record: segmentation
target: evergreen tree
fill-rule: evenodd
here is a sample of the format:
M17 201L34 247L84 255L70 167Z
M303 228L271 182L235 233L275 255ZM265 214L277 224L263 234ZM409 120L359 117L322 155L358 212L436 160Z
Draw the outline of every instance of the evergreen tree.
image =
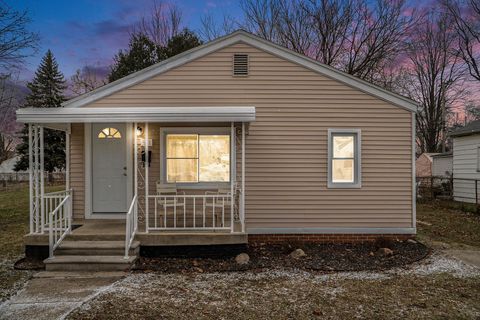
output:
M131 37L128 50L120 50L118 54L114 57L114 64L108 77L109 82L122 78L130 74L143 69L185 51L195 47L201 44L201 40L191 30L185 29L182 32L170 38L166 47L159 46L144 34L135 34Z
M185 28L182 32L172 37L168 42L167 47L163 49L165 59L169 58L188 50L198 46L202 44L201 40L197 37L195 33Z
M59 70L58 65L51 51L49 49L42 60L40 65L35 73L35 78L26 85L30 89L30 93L26 98L25 107L52 108L60 107L65 98L63 92L66 87L64 76ZM65 168L65 133L56 130L44 129L44 165L45 171L50 172L48 173ZM17 147L17 152L20 156L20 160L16 163L14 171L27 170L29 166L29 161L28 152L29 148L28 143L28 125L22 131L22 142Z
M158 46L145 35L143 34L135 34L130 37L129 47L126 51L120 50L119 52L114 58L114 64L108 77L109 83L117 80L137 71L152 65L163 59L163 53L160 47Z

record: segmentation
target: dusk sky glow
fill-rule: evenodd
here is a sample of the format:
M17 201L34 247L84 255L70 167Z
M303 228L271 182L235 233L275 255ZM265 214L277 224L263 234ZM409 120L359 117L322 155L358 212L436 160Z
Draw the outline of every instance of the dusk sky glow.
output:
M6 4L18 10L28 10L32 20L29 28L33 31L38 32L41 38L40 49L36 55L27 59L25 69L21 72L20 79L29 80L32 76L42 57L48 49L52 50L66 78L70 78L76 70L88 65L106 70L111 63L114 55L128 44L129 32L131 28L152 6L152 0L77 0L73 1L51 0L47 1L31 0L5 0ZM227 0L184 0L176 2L183 13L183 24L196 32L200 28L201 15L208 14L218 17L235 12L240 12L238 2Z
M114 56L119 50L127 47L130 33L133 27L143 16L147 16L153 5L153 0L50 0L46 1L34 0L0 0L0 2L20 11L27 10L32 20L29 28L40 35L40 44L38 52L33 56L29 57L19 75L19 81L24 82L31 80L36 69L46 51L51 49L66 79L69 80L76 70L89 66L97 75L105 76L108 72ZM243 20L240 0L170 0L161 1L157 2L177 4L183 14L183 26L197 32L201 29L201 17L207 14L221 22L224 15L233 17L237 20ZM468 81L464 84L470 92L470 99L480 101L477 81ZM414 8L427 7L434 4L434 0L409 0L407 8Z

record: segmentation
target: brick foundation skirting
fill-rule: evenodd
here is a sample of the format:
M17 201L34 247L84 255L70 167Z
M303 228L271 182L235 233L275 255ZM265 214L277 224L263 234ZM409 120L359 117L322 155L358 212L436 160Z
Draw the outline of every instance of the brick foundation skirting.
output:
M380 239L391 240L405 240L416 237L415 235L403 234L252 234L248 235L248 244L265 243L283 243L287 242L302 243L352 243L373 242Z

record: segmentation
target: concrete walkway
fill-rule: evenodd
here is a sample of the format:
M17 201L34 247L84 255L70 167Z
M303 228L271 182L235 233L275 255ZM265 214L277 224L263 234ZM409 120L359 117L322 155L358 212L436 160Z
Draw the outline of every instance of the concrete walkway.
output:
M33 319L37 320L48 319L62 319L73 310L94 297L109 287L116 281L125 276L125 272L72 273L74 272L40 272L35 275L33 279L29 281L24 289L0 306L0 319Z
M480 268L480 250L461 250L447 249L449 250L445 250L446 254L447 254L459 260L460 260L469 265L476 266L474 267Z

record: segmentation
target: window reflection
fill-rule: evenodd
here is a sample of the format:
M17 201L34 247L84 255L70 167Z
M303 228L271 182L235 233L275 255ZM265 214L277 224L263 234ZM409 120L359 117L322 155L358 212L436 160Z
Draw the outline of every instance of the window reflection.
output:
M185 134L168 134L166 138L166 176L168 184L177 182L182 183L211 182L228 182L230 179L230 139L229 135L207 135Z

